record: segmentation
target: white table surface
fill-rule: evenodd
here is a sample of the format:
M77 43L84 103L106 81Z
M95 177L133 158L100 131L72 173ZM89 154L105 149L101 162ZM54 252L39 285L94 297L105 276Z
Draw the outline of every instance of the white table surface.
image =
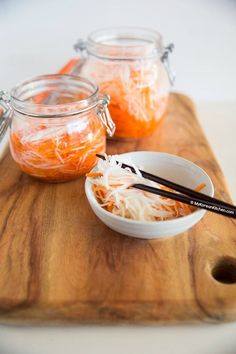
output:
M114 25L134 25L157 28L164 36L167 42L172 41L177 45L173 59L177 77L175 89L187 93L193 97L197 105L200 120L217 158L221 165L228 182L232 196L236 202L236 166L235 162L236 140L236 92L235 88L236 72L236 2L232 0L178 0L97 0L40 0L0 0L0 89L9 89L20 80L33 75L52 72L59 68L73 53L71 46L78 37L85 37L88 32L94 29ZM45 354L49 353L88 354L121 354L173 354L236 354L236 323L219 325L183 326L114 326L40 327L0 326L0 354Z

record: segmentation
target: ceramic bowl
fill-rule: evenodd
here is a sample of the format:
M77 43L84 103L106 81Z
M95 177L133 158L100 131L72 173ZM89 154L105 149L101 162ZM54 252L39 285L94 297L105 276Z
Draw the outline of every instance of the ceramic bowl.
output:
M196 224L204 215L207 211L200 209L198 209L189 215L174 219L165 221L139 221L127 219L119 216L114 215L101 207L96 198L92 190L92 185L87 177L85 184L85 190L88 201L92 209L99 219L110 228L122 234L133 237L145 239L154 239L172 236L185 232ZM165 153L157 152L141 151L139 152L131 152L119 155L126 160L130 160L141 169L193 189L202 182L207 186L201 192L207 195L214 196L214 189L212 181L205 171L192 162L177 156Z

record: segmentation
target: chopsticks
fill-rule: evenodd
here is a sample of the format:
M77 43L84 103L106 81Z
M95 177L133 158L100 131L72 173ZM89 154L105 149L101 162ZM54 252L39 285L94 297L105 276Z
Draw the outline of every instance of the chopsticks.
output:
M147 179L158 183L168 187L174 190L184 194L175 193L156 188L142 184L134 184L132 187L139 189L162 196L187 204L203 209L216 213L229 217L236 218L236 207L230 204L191 189L165 179L147 172L139 170L143 177ZM129 168L135 174L135 170L132 166L122 163L120 168ZM104 156L96 153L96 156L104 160L106 160Z
M212 197L213 201L206 201L202 199L196 198L191 198L182 194L175 193L156 188L142 184L133 184L132 187L145 191L162 196L166 197L170 199L174 200L187 204L219 214L220 214L227 217L236 218L236 208L232 205L231 207L225 206L220 202L214 202L214 197L213 199Z

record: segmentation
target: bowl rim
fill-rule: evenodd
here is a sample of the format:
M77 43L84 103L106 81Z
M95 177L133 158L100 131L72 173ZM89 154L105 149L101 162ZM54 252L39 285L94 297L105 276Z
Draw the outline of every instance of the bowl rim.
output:
M194 217L202 216L208 211L203 209L198 209L190 214L180 217L168 220L158 221L146 221L130 219L121 216L115 215L105 209L100 205L92 191L91 187L92 183L89 181L89 177L86 177L85 184L85 191L88 201L103 212L105 215L118 221L127 223L131 225L137 224L142 225L151 226L160 225L162 226L181 223L190 219ZM200 170L209 180L211 190L211 194L206 194L213 197L214 195L214 187L213 183L211 179L204 169L200 167L193 162L177 155L172 154L163 152L151 151L132 151L130 152L122 153L116 155L122 156L130 154L143 153L152 153L165 156L171 157L180 160L184 161ZM96 165L91 171L91 172L96 170Z

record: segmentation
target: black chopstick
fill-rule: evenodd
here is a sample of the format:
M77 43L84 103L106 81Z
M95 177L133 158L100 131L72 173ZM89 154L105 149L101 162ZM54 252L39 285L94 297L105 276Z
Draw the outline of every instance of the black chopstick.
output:
M220 203L222 206L235 209L236 211L236 207L230 204L220 200L213 197L208 196L202 193L198 192L186 187L158 176L152 174L139 169L139 170L143 177L147 179L168 187L181 193L193 198L200 199L206 201L217 203ZM136 173L134 168L131 166L124 163L122 163L121 166L123 168L128 168L134 173ZM98 154L96 154L96 156L104 160L105 160L105 156Z
M227 217L236 218L236 209L234 206L230 207L225 206L218 202L217 203L213 201L207 201L197 198L190 198L187 196L182 194L176 193L171 192L157 188L152 187L144 184L133 184L132 187L145 191L162 196L187 204L219 214L220 214Z

